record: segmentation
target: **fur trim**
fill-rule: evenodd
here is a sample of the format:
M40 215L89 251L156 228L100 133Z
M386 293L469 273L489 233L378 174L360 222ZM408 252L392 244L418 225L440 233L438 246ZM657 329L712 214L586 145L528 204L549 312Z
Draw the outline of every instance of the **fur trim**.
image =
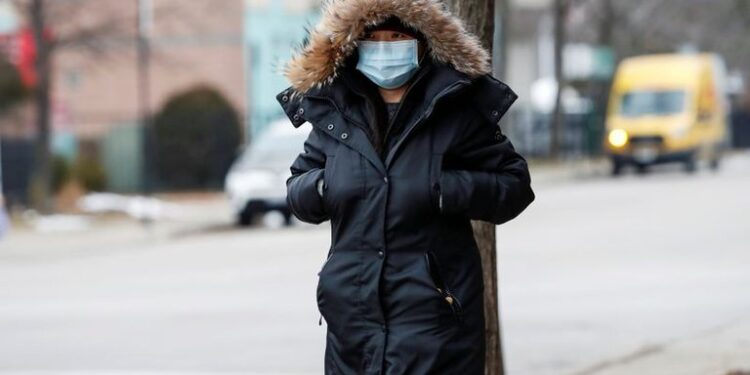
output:
M431 56L435 61L452 65L455 69L473 78L491 72L490 56L477 37L466 30L461 20L450 13L439 0L327 0L323 6L322 18L315 28L309 34L306 45L291 58L282 71L296 92L304 93L313 88L329 84L336 78L339 69L347 58L356 50L358 40L367 26L376 25L391 16L399 17L405 24L422 32L426 38Z

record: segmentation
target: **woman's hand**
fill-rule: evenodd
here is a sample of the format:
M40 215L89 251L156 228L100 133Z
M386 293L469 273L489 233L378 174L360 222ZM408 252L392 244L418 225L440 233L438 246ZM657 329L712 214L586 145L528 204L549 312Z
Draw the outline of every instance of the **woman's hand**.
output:
M317 191L320 197L322 198L324 194L324 190L325 188L324 184L324 180L323 178L319 178L317 181L316 185Z
M324 207L322 197L318 186L322 180L325 172L326 154L322 151L324 138L317 129L313 129L304 144L304 152L299 155L293 163L291 167L292 176L287 179L287 203L294 215L303 222L318 224L330 218Z
M439 176L440 212L444 214L462 215L474 220L481 220L499 224L509 221L521 213L535 198L530 182L530 178L526 160L516 152L510 141L501 131L499 127L482 121L474 121L466 126L449 151L451 155L457 162L458 169L443 169Z

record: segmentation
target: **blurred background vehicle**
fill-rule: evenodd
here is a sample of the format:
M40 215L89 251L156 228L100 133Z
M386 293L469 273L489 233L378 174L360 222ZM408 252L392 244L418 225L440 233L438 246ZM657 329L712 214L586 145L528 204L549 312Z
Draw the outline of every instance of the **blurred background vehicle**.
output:
M269 212L277 212L282 214L287 225L291 224L291 213L286 202L286 179L291 175L290 166L299 153L303 151L303 144L312 127L307 122L298 128L294 127L288 119L281 119L269 125L268 131L263 133L250 145L243 150L228 172L225 184L225 190L234 210L237 224L245 226L250 225L260 215Z
M635 57L624 60L617 71L612 88L606 125L607 130L606 149L612 161L612 171L616 176L627 164L636 166L639 172L645 172L650 165L669 162L683 162L686 171L693 172L698 161L706 160L713 169L718 168L721 156L727 146L728 124L728 103L724 62L719 56L711 54L682 55L665 54Z

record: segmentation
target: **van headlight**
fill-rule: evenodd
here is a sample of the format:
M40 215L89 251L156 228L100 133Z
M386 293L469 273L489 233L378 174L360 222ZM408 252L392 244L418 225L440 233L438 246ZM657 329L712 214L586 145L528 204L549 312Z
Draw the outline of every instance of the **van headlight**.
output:
M674 129L672 132L672 136L676 138L682 138L688 135L688 134L690 130L690 124L682 124Z
M608 140L611 145L615 147L623 147L628 143L629 137L628 133L622 129L615 129L610 131L608 135Z

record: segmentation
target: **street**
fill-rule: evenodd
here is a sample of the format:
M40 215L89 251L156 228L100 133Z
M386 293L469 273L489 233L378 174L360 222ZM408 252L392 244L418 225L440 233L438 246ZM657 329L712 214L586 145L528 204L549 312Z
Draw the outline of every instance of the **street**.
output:
M536 202L516 220L498 228L502 334L509 375L692 374L724 375L730 370L750 368L750 153L731 155L717 174L701 168L694 176L666 166L644 176L629 174L615 179L599 174L567 179L535 179ZM317 273L329 245L329 226L298 225L290 229L232 229L228 213L206 210L208 218L217 222L177 231L159 225L147 231L140 224L117 220L97 225L93 233L42 233L20 230L0 244L0 373L15 374L165 374L239 373L244 374L322 374L325 325L319 326L315 295Z

